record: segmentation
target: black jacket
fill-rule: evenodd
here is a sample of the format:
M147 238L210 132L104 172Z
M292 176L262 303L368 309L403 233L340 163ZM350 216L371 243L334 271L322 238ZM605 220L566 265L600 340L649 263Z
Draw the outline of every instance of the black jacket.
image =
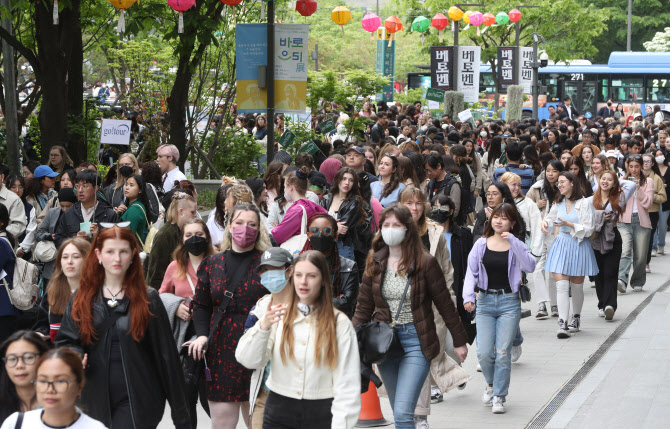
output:
M464 308L463 303L463 286L465 277L467 270L468 256L473 246L473 235L469 228L456 225L452 226L451 249L450 257L453 268L453 279L452 288L455 294L457 301L457 309L462 322L468 336L468 343L472 344L476 335L476 325L471 323L474 318L472 313L467 312Z
M351 246L353 242L353 237L356 231L356 228L361 220L360 202L357 197L352 197L342 201L342 202L337 213L337 221L345 224L348 228L347 234L338 234L338 239L344 246ZM329 211L333 201L333 197L332 194L328 194L323 197L320 205L328 211Z
M159 197L153 185L146 183L146 190L149 206L146 214L150 223L154 223L158 220L160 209ZM123 186L119 188L115 188L115 183L104 189L104 193L105 197L112 207L117 207L124 203L124 191Z
M84 220L81 209L81 202L79 201L72 206L72 207L62 214L56 226L54 243L58 249L64 240L75 237L80 230L80 225ZM116 223L118 220L117 216L112 207L106 200L98 197L98 204L90 221L96 223L103 222Z
M386 136L385 131L385 130L378 122L376 123L375 123L371 129L370 136L370 140L374 143L382 143Z
M350 319L353 317L356 305L360 285L357 265L354 261L344 257L340 257L340 273L341 281L338 289L334 291L333 304L337 309L345 313Z
M176 428L190 428L191 426L185 395L185 385L182 369L174 342L167 314L157 291L148 288L149 309L152 315L143 338L140 342L135 341L129 333L130 325L129 305L126 299L112 310L104 304L102 296L98 296L93 303L93 313L94 325L97 330L112 311L122 313L115 323L118 333L123 364L134 427L126 429L155 429L163 418L166 398L169 401L173 423ZM87 381L81 399L87 414L111 428L111 411L109 393L109 363L112 335L109 328L98 335L98 340L92 345L82 346L80 339L79 328L71 316L73 299L69 301L56 341L56 346L68 346L88 355L86 374Z

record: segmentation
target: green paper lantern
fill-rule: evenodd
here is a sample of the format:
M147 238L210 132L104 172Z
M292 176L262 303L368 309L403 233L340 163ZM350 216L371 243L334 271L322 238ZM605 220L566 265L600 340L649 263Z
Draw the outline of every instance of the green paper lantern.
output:
M428 18L421 16L418 17L413 20L411 27L413 31L421 32L422 33L428 30L430 26L430 21Z
M496 23L499 25L504 25L508 23L509 21L509 17L507 13L505 12L499 12L496 16Z

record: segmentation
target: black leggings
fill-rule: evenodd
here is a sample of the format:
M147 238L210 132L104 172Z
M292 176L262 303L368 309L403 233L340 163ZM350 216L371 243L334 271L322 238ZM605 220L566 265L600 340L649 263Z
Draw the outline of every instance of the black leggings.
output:
M598 299L598 308L604 310L606 306L612 306L616 311L617 305L617 291L619 264L621 259L622 249L622 239L617 228L614 228L615 237L612 250L606 254L602 254L598 251L594 251L599 272L595 277L596 292Z
M286 397L270 391L266 402L263 423L263 429L317 429L330 428L332 423L332 418L331 407L333 399L309 400L300 400Z
M659 218L659 212L649 212L649 215L652 229L649 241L647 257L647 264L649 264L651 260L651 255L653 243L653 238L656 232L658 224Z

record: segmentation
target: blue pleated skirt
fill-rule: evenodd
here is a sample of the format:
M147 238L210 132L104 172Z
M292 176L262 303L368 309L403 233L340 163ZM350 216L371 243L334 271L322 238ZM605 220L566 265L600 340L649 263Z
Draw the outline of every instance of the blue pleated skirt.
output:
M598 274L598 269L597 264L590 240L584 239L578 245L578 240L572 237L569 233L562 232L557 235L548 251L545 267L545 271L570 276L592 276Z

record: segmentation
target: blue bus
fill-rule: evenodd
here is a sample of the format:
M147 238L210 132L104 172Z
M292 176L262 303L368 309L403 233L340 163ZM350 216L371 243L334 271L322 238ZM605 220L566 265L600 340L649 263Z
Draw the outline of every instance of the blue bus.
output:
M659 104L666 117L670 117L670 52L612 52L607 64L583 64L579 61L569 65L551 65L539 69L539 78L541 85L547 88L546 94L541 94L538 98L540 120L549 117L547 106L560 104L565 96L569 96L578 112L588 117L594 117L599 108L605 106L608 99L613 101L613 110L620 102L624 107L625 112L634 103L640 107L645 116L645 106ZM490 65L483 63L480 67L480 93L486 94L482 102L494 99L495 85ZM430 88L430 66L418 66L427 72L408 73L408 88ZM532 112L532 102L528 101L524 105L524 116L530 116ZM504 106L504 95L499 96Z

